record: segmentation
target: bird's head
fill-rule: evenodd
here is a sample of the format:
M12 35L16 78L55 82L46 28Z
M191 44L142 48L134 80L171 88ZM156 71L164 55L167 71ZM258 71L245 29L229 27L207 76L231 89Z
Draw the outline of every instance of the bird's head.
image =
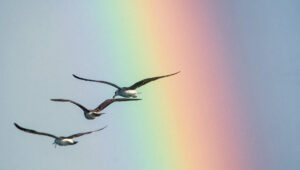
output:
M119 95L120 91L118 90L116 91L115 92L115 93L113 97L114 98Z

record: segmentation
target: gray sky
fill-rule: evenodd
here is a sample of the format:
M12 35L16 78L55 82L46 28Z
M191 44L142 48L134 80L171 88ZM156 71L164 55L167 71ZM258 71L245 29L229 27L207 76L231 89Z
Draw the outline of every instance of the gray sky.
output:
M107 170L122 169L137 169L144 166L137 164L135 167L132 163L140 153L129 152L126 143L130 141L127 136L124 122L129 118L119 112L135 113L142 111L143 103L118 103L118 107L108 107L105 112L117 113L92 122L84 119L81 111L70 104L49 102L49 98L69 98L84 104L89 108L95 108L98 104L93 101L101 102L108 96L112 96L114 89L108 87L79 82L70 76L74 73L85 73L91 77L98 77L100 72L105 72L113 65L112 60L108 60L105 53L107 46L104 41L97 41L90 32L94 30L92 23L95 16L87 12L91 10L84 2L76 1L72 3L56 1L44 1L30 0L26 1L12 0L0 0L0 60L1 94L0 103L2 110L2 115L0 119L0 132L2 136L0 143L0 169L20 169L24 170L47 169L103 169ZM232 49L232 55L228 56L228 61L239 74L240 87L249 100L248 110L244 114L249 118L250 126L246 133L253 135L253 143L261 149L256 158L266 169L275 170L294 170L300 168L300 137L298 131L300 127L300 107L299 102L300 78L300 43L299 2L290 0L261 1L257 0L246 1L230 0L220 3L219 7L225 14L218 17L227 35L232 37L229 45ZM59 135L66 135L100 128L108 124L107 129L99 133L85 136L78 139L79 143L76 147L61 147L54 150L51 138L21 133L14 128L12 122L17 122L21 125L30 128ZM96 62L101 50L101 61L108 64L104 66ZM103 79L111 80L110 74L101 74ZM75 26L87 24L84 28ZM120 133L119 129L124 129L124 133ZM73 35L82 34L80 38ZM88 42L97 42L97 45ZM74 49L71 52L65 49Z

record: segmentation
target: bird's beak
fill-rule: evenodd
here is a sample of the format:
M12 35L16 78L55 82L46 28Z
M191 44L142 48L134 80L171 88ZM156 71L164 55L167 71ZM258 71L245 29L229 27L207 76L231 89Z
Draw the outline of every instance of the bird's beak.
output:
M105 113L101 113L101 115L107 114Z

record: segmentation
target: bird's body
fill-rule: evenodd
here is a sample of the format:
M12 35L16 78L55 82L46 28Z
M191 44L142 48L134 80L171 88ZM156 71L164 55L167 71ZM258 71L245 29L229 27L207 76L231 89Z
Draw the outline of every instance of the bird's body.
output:
M114 98L117 96L121 96L127 98L131 98L129 97L136 98L138 93L136 90L138 88L152 81L158 80L158 79L167 77L172 76L179 73L180 72L178 72L170 74L161 76L160 76L149 78L147 78L137 82L131 86L129 87L120 87L117 85L110 82L99 80L95 80L83 78L77 76L73 74L74 77L81 80L94 82L103 83L114 87L118 89L115 91L115 95L112 97Z
M23 131L29 133L40 135L46 136L54 138L54 144L56 148L56 145L63 146L73 145L77 143L78 143L78 141L74 141L73 138L79 137L84 135L96 132L104 129L106 126L100 129L92 131L85 132L74 134L70 136L64 137L63 136L59 137L56 136L48 133L40 132L33 130L24 128L20 126L16 123L13 124L18 128L18 129Z
M90 112L84 112L84 115L86 119L91 120L92 120L102 115L104 113L94 112L88 111Z
M132 90L125 87L121 88L123 89L119 89L116 91L117 95L127 98L133 97L131 98L136 98L138 93L136 90Z
M59 137L61 138L57 138L54 140L54 144L56 144L62 146L73 145L77 143L77 141L72 140L74 139Z
M86 108L80 104L74 101L67 99L51 99L52 101L61 102L69 102L74 104L81 108L83 110L85 118L89 120L92 120L106 113L99 113L113 102L129 101L142 100L140 99L130 99L124 98L122 99L108 99L103 102L96 108L92 110L90 110Z

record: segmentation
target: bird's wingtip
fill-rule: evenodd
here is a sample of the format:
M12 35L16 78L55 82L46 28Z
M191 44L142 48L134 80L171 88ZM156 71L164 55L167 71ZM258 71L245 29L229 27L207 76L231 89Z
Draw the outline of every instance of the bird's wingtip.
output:
M98 131L100 131L108 127L108 125L105 125L105 126L97 130Z
M14 121L14 126L18 128L20 128L20 126L15 122Z
M172 73L167 76L170 76L175 75L180 73L181 71L179 69L179 71Z
M65 99L49 99L52 101L61 102L65 102L69 100Z

